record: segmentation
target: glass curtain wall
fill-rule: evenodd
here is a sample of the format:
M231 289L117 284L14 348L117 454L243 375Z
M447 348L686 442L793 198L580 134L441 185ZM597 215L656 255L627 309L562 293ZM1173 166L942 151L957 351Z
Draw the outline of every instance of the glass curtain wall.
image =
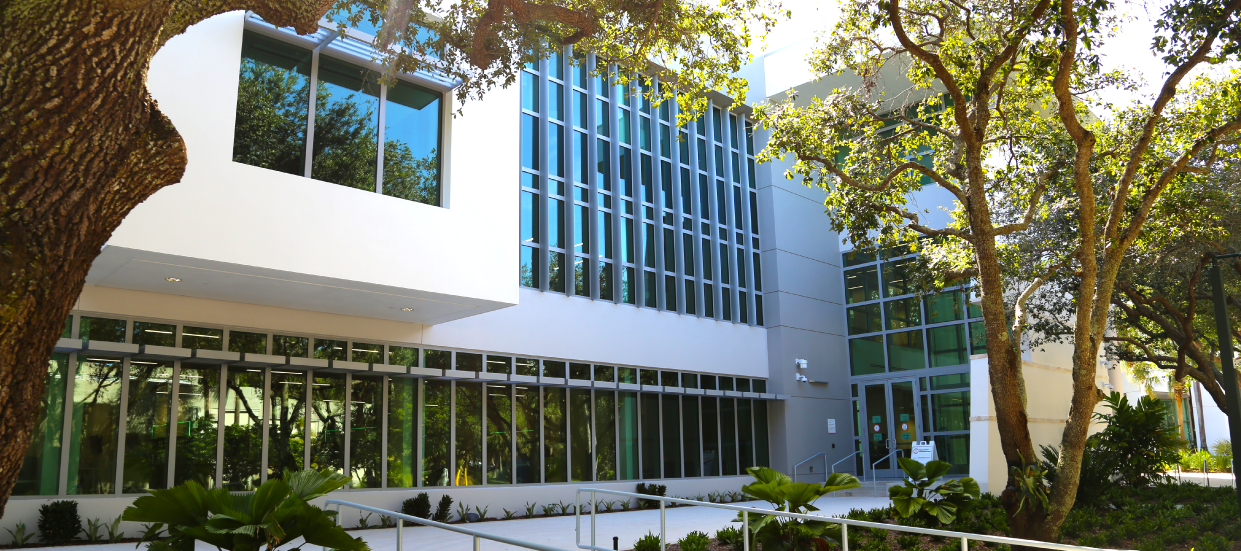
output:
M513 454L513 434L514 426L512 421L513 405L511 394L513 387L509 385L497 384L488 384L486 389L487 473L486 484L508 484L513 482L512 474Z
M539 387L518 385L514 387L516 423L516 483L541 483L542 467L542 453L540 440L541 428L541 408Z
M466 382L456 382L455 428L455 447L454 486L466 486L482 484L482 428L483 390L482 383Z
M423 383L424 392L423 412L422 477L424 486L450 486L450 443L452 442L450 421L451 413L451 382L439 380L428 380Z
M542 387L543 398L544 472L544 483L567 482L567 442L568 432L565 425L566 388Z
M174 485L179 485L191 480L208 489L215 487L219 429L218 419L221 402L220 384L222 372L220 366L200 365L183 363L180 369L176 409Z
M306 444L305 438L306 424L305 410L309 392L307 388L309 382L307 373L289 372L272 370L270 376L271 393L270 398L271 417L269 421L268 439L267 478L282 478L286 470L295 472L304 468Z
M349 462L350 486L356 488L382 488L382 430L383 380L382 376L352 375L350 385Z
M592 415L592 391L588 389L569 389L571 471L571 481L576 482L594 480L593 442L594 442Z
M67 354L54 353L48 364L45 386L35 417L30 442L11 495L53 495L58 493L66 390L69 358Z
M265 387L265 376L262 370L229 366L227 370L227 386L225 392L224 419L224 448L231 451L223 456L223 486L232 491L248 491L256 489L260 483L260 476L263 457L263 430ZM284 419L289 415L288 407L281 409L273 407L272 412ZM279 452L268 452L268 462L283 455ZM286 385L280 384L277 388L283 398Z
M69 454L68 491L69 495L115 494L117 481L117 460L123 368L123 360L79 354L73 388L73 415Z
M418 406L419 380L407 378L388 378L387 431L387 488L409 488L418 485L414 474L417 468L418 416Z
M653 479L662 478L661 467L662 463L660 445L661 441L660 430L660 413L659 394L639 394L640 412L640 445L642 461L642 479Z
M595 480L604 481L616 480L617 476L616 465L617 460L616 453L617 428L616 423L616 396L614 392L608 391L595 391L594 419L595 475Z

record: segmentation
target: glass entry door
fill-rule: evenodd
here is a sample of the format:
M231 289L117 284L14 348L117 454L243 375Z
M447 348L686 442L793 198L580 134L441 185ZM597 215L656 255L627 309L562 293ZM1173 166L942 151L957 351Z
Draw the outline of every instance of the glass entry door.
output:
M864 385L862 396L864 412L865 463L867 470L874 469L874 474L879 478L901 478L902 474L895 457L909 457L913 442L917 441L921 424L915 379L887 381Z

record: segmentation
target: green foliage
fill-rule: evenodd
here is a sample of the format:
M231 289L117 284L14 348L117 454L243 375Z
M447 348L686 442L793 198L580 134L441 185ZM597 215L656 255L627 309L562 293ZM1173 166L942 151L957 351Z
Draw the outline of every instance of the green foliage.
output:
M223 549L238 551L255 551L262 547L274 547L302 536L308 544L329 547L343 551L369 551L369 547L360 539L348 536L335 522L335 513L324 511L308 503L345 485L350 477L326 470L322 472L305 470L300 472L286 471L281 479L270 479L253 492L231 493L225 488L206 490L193 481L165 490L153 490L150 495L137 498L121 515L124 520L138 522L153 522L158 526L167 525L169 537L151 542L150 548L157 551L192 551L195 539ZM143 541L149 541L152 530L148 530Z
M457 520L461 522L465 522L469 521L470 507L463 502L459 502L457 506Z
M638 483L636 487L636 493L646 495L662 497L666 497L666 485L641 483ZM639 508L645 509L650 508L656 508L660 505L658 500L638 499Z
M474 509L480 520L486 520L488 516L489 506L477 507L477 505Z
M699 531L693 531L688 534L677 542L681 551L707 551L710 542L710 538L706 533Z
M1043 511L1047 511L1049 506L1048 494L1050 490L1044 482L1047 470L1036 463L1026 464L1022 467L1014 466L1010 468L1010 478L1015 482L1018 496L1018 503L1017 512L1028 506ZM1021 462L1025 463L1023 457Z
M505 508L502 508L503 514L503 520L512 520L517 518L517 511L511 511Z
M663 551L661 548L659 536L652 533L653 532L648 532L648 534L641 537L633 544L633 551Z
M1075 503L1077 507L1095 503L1103 498L1109 489L1115 485L1111 478L1112 472L1104 454L1099 449L1099 443L1097 438L1089 438L1084 449L1080 469L1078 490ZM1053 485L1058 473L1059 455L1059 449L1045 445L1040 447L1043 458L1040 464L1046 480Z
M949 462L935 460L925 464L909 458L899 457L898 462L906 477L903 486L893 486L888 490L895 510L904 518L919 516L928 519L934 519L943 524L950 524L956 519L958 512L968 507L980 494L980 487L973 478L951 479L936 486L936 481L948 473L952 466Z
M429 519L431 515L431 505L429 495L425 492L421 492L414 497L407 499L402 502L401 512L404 514L425 519Z
M451 508L453 501L451 497L444 493L437 504L435 512L431 520L442 523L448 522L451 512Z
M45 543L56 545L67 543L75 539L82 530L82 521L78 513L78 505L76 501L68 500L58 500L41 506L38 525L41 540Z
M1143 396L1132 406L1125 395L1113 391L1104 401L1111 413L1096 413L1094 418L1107 423L1106 429L1097 434L1099 449L1102 453L1106 464L1118 475L1117 481L1124 485L1142 487L1164 479L1163 466L1178 461L1178 451L1184 444L1175 428L1171 427L1165 422L1166 407L1163 402L1148 396Z
M1232 472L1232 467L1233 455L1232 446L1230 440L1225 439L1221 439L1212 444L1211 448L1212 452L1211 469L1218 472Z
M619 505L622 511L628 511L632 506L632 501L627 499L619 501Z
M15 525L14 529L6 529L12 538L11 545L18 548L23 547L33 538L34 533L26 533L27 527L24 522L19 521Z
M729 526L717 531L715 537L720 543L730 546L735 551L742 551L744 543L743 541L744 534L740 528Z
M395 520L392 516L386 515L380 515L380 526L383 528L391 528L396 526Z
M370 529L370 522L369 520L373 513L368 512L364 514L360 514L358 523L358 527L362 529Z
M819 509L812 504L817 498L832 492L860 487L857 477L844 473L831 473L823 485L811 483L793 482L787 475L766 467L751 467L747 470L757 481L742 487L743 495L771 503L776 511L804 514ZM772 515L750 514L748 528L765 551L790 551L812 545L819 547L827 546L829 541L840 543L840 525L831 523L778 517ZM735 522L743 520L740 514Z
M86 540L91 543L96 543L100 541L101 537L100 531L103 525L101 519L91 519L89 518L86 520L87 524L87 529L85 530Z
M527 502L525 505L526 518L531 518L535 517L537 504L532 502Z
M1203 470L1204 466L1211 467L1211 455L1209 451L1200 449L1196 451L1191 451L1187 449L1178 450L1179 458L1177 463L1182 471L1193 472L1199 472Z
M122 520L121 516L117 516L112 523L104 525L105 530L107 531L109 543L116 543L123 539L125 534L119 530L120 524Z

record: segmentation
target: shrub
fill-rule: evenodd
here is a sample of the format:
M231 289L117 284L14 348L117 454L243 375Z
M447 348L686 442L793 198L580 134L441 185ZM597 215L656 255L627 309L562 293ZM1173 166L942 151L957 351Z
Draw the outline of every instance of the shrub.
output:
M660 544L660 537L650 532L648 534L643 536L636 541L633 546L633 551L662 551Z
M700 531L693 531L678 541L681 551L707 551L710 543L710 539L708 535Z
M744 543L743 539L744 535L741 530L736 527L729 526L717 531L715 538L719 543L727 545L733 549L738 551L743 549Z
M1233 453L1230 440L1217 440L1211 447L1212 452L1211 465L1211 469L1218 472L1231 472L1232 468Z
M1075 502L1075 507L1085 507L1099 502L1115 484L1111 478L1111 470L1099 448L1100 444L1097 435L1089 438L1084 449L1081 465L1078 489ZM1059 448L1043 445L1040 452L1044 458L1040 465L1045 472L1044 478L1050 483L1054 484L1059 460Z
M1199 551L1227 551L1231 548L1229 541L1222 537L1212 534L1207 534L1199 539L1195 548Z
M451 508L453 501L451 497L446 494L441 497L438 503L434 514L432 520L443 523L448 522L451 512Z
M968 477L957 480L948 480L938 486L934 486L937 480L946 474L951 468L951 464L943 461L933 460L925 465L910 458L898 457L898 463L907 476L903 486L893 486L889 490L894 509L904 518L919 516L926 520L934 519L943 524L950 524L956 519L958 512L968 508L972 501L980 496L980 487L974 479Z
M744 495L772 503L774 510L802 514L818 510L812 503L821 496L836 491L860 487L857 477L844 473L831 473L823 485L811 483L795 483L787 475L766 467L751 467L746 470L757 480L753 483L742 487ZM751 513L748 527L757 543L768 550L812 548L826 549L830 542L840 543L840 525L821 521L808 521ZM740 514L736 520L742 520Z
M662 497L666 496L666 485L655 484L637 483L636 493L646 495ZM657 500L639 499L639 507L643 509L652 508L657 508L659 503Z
M69 542L75 539L82 530L82 521L78 513L78 505L76 501L68 500L59 500L43 505L40 509L38 524L39 533L43 542L55 545Z
M1210 468L1214 467L1210 465L1212 456L1207 450L1199 450L1192 452L1186 449L1178 450L1179 456L1179 465L1182 471L1195 472L1200 472L1205 464Z
M1131 405L1126 397L1118 392L1112 392L1104 401L1111 413L1095 413L1095 418L1108 424L1097 436L1103 462L1118 475L1118 483L1133 487L1143 487L1167 478L1163 473L1163 465L1175 463L1179 458L1177 451L1184 445L1177 430L1166 423L1166 405L1157 399L1147 396L1140 397L1136 404Z
M421 492L415 497L404 500L400 511L404 514L420 518L429 519L431 515L431 505L429 495L425 492Z

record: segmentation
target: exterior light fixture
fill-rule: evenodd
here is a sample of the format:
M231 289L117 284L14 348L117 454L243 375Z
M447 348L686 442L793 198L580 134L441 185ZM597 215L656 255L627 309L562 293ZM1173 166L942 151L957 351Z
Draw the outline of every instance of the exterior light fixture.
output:
M169 282L179 282L183 281L179 278L175 277L166 277L165 280Z

